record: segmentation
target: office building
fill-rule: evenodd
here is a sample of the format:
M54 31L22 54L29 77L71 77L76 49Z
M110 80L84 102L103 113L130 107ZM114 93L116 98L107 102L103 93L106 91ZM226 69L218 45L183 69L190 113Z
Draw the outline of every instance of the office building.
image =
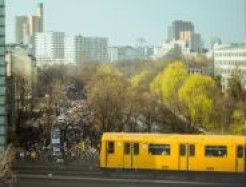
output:
M36 16L39 17L39 32L43 32L44 30L44 15L43 11L44 13L43 8L43 4L41 3L39 3L37 9Z
M16 39L16 43L22 44L20 43L24 43L27 41L25 41L26 39L29 35L27 27L28 27L28 17L26 16L16 16L15 18L15 22L16 26L15 24Z
M153 60L156 60L164 58L178 58L186 55L190 53L190 49L187 46L185 41L181 40L173 40L169 42L163 44L161 48L158 49L158 50L152 57Z
M63 63L64 61L64 33L62 32L57 32L50 31L50 32L35 33L35 55L37 59L37 64L40 65L58 63Z
M221 76L221 80L222 90L227 90L229 87L229 82L232 76L236 74L239 74L241 78L243 88L246 89L246 44L242 43L243 44L215 44L214 47L214 72L216 76Z
M110 63L111 62L124 61L141 60L148 59L152 56L154 52L154 48L153 47L141 46L136 47L130 46L111 46L113 47L109 47L109 51L108 55Z
M65 37L65 47L64 51L65 55L65 59L64 59L66 63L77 64L79 64L94 61L94 62L105 63L108 59L108 39L103 37L87 37L79 35L77 36L69 36Z
M180 40L180 32L185 31L195 32L194 31L194 26L192 22L179 20L175 20L172 24L171 29L170 27L169 34L170 40Z
M2 154L6 145L6 134L7 130L6 119L6 73L5 54L5 2L4 0L0 0L0 156L2 156Z
M30 45L30 47L33 47L34 45L34 41L35 33L39 32L43 32L44 23L43 22L44 18L43 17L43 4L41 3L39 4L38 5L36 15L28 17L29 16L16 16L16 25L15 29L16 33L16 43L19 44L21 43Z
M202 49L202 44L201 35L197 33L195 33L195 28L192 22L177 20L173 22L171 26L168 27L168 38L167 43L174 41L184 41L186 46L186 47L190 49L190 51L201 51Z

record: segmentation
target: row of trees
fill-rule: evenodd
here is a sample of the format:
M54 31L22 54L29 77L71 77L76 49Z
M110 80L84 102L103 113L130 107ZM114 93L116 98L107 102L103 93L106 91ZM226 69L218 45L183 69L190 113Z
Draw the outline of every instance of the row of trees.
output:
M212 77L199 74L188 75L187 68L191 63L181 59L176 61L150 62L152 61L125 62L114 64L101 65L93 63L76 66L57 65L43 69L39 73L38 84L37 88L40 95L49 95L49 105L54 104L65 98L66 89L72 82L77 89L86 90L90 106L93 112L93 116L94 124L105 131L151 131L156 130L164 132L191 132L196 129L226 133L243 133L245 126L245 101L244 92L237 79L231 81L231 88L228 94L222 93L220 87L219 80ZM202 57L202 62L198 61L198 67L205 64L205 59ZM210 66L210 61L207 65Z
M239 134L244 132L245 124L245 101L243 97L235 97L235 95L222 93L219 85L213 77L200 74L188 74L187 67L184 61L181 60L170 63L154 64L147 65L143 63L144 67L134 75L132 72L130 77L122 71L122 64L120 68L110 65L101 65L97 66L95 73L87 87L89 102L93 110L95 123L105 131L120 131L124 130L131 131L138 131L140 130L151 131L155 130L167 132L193 132L199 130L221 133L234 133ZM152 65L152 69L148 68Z
M92 109L93 113L94 124L95 124L104 131L152 131L156 128L160 128L163 130L169 131L171 127L169 122L167 122L170 117L174 118L174 115L167 110L167 109L151 96L151 95L145 88L140 86L138 83L144 75L136 76L130 80L126 79L120 72L108 65L101 65L97 67L95 75L91 81L88 85L87 89L88 97L88 101ZM182 123L180 119L179 123ZM167 114L165 117L165 113Z

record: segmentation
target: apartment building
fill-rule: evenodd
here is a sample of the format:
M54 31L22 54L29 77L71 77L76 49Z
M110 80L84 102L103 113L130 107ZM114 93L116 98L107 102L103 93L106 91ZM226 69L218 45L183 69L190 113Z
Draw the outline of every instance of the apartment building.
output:
M246 89L246 43L242 43L240 44L215 44L214 47L214 71L215 75L221 76L222 91L223 90L225 90L229 88L229 82L230 78L236 73L241 75L242 86Z
M55 63L59 62L59 63L64 61L64 33L62 32L55 32L52 31L48 32L36 33L35 38L35 54L37 61L37 65L42 65Z
M93 62L91 61L102 63L106 62L108 57L108 39L103 37L87 37L79 35L75 36L69 36L65 37L64 48L64 53L65 59L64 59L66 63L75 64L79 64L89 62Z

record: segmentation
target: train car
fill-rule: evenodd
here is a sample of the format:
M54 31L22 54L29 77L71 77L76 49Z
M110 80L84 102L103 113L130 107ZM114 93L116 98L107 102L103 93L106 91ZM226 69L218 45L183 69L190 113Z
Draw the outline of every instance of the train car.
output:
M190 171L207 171L230 172L242 173L246 171L246 136L222 135L189 135L167 134L160 134L114 133L104 133L101 141L100 164L100 168L140 169L167 170Z

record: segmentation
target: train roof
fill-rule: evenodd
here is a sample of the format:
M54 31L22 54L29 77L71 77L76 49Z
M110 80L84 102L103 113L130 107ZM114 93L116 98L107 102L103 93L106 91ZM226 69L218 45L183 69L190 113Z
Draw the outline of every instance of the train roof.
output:
M163 142L164 140L170 142L174 142L179 141L177 142L192 143L198 142L211 143L231 143L235 142L246 143L246 136L234 135L198 135L178 134L166 134L146 133L104 133L102 139L102 141L114 141L112 140L129 141L152 142L154 143Z

